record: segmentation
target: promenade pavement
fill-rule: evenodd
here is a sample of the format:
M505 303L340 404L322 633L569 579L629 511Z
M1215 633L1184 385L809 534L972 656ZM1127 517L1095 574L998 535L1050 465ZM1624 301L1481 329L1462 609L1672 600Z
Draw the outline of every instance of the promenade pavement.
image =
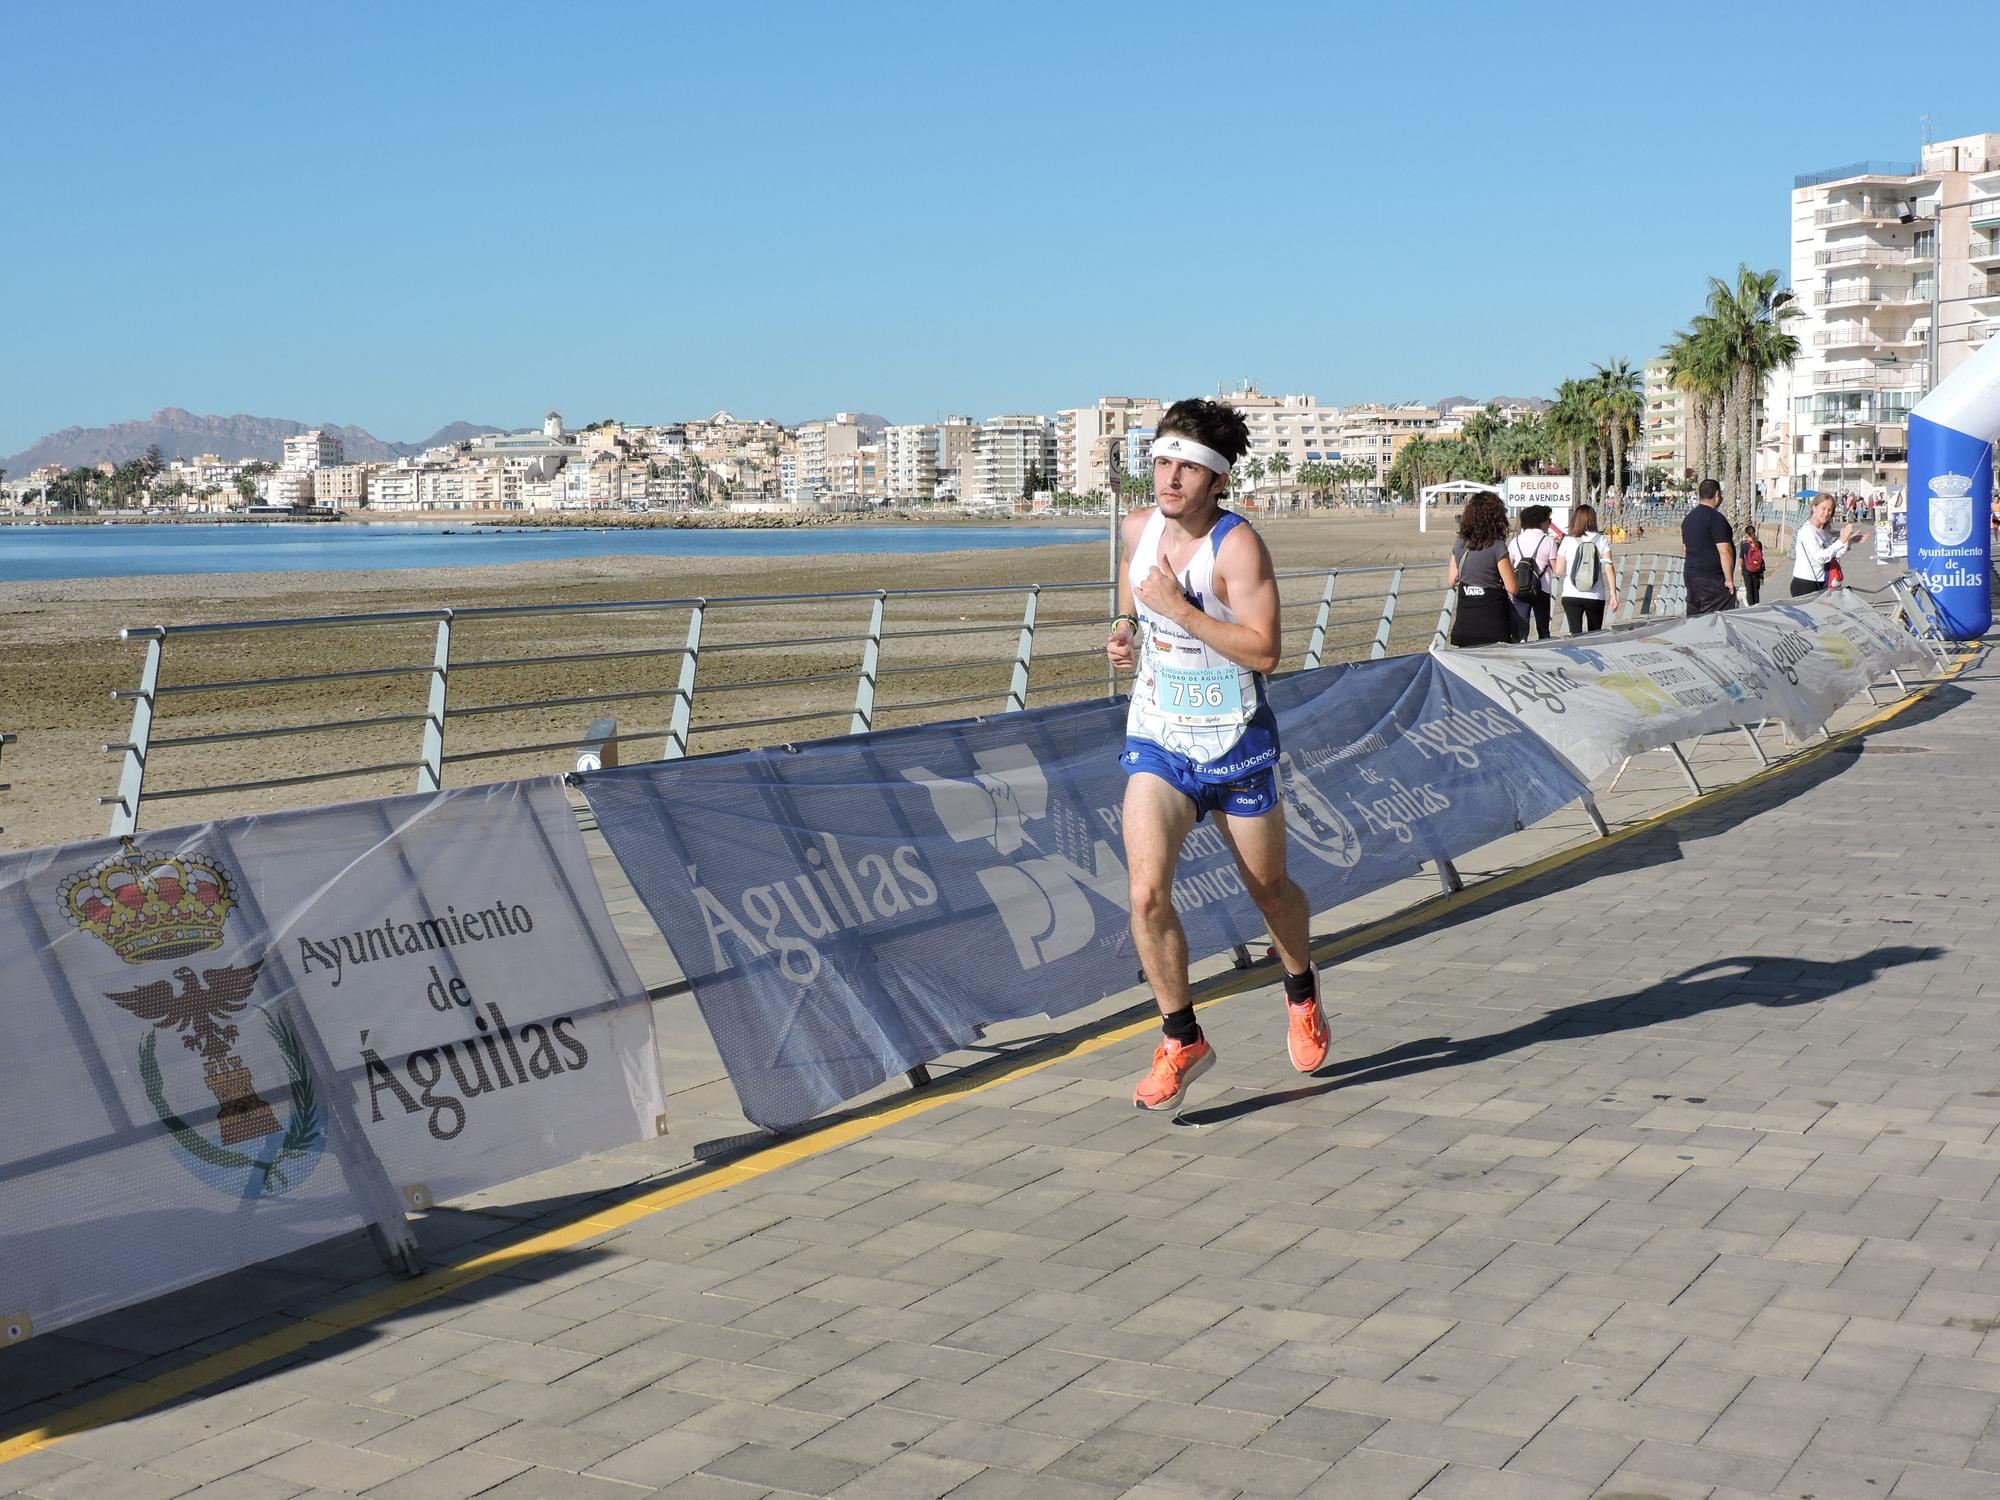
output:
M2000 682L1983 659L1889 722L1773 777L1655 824L1610 800L1630 836L1539 872L1532 858L1582 835L1568 823L1474 863L1502 881L1351 951L1329 974L1334 1053L1316 1078L1290 1072L1272 976L1224 977L1202 1017L1221 1059L1177 1122L1130 1108L1157 1029L1109 1022L1062 1057L766 1152L703 1180L715 1190L641 1214L616 1212L664 1163L637 1147L425 1220L432 1254L516 1243L595 1214L570 1243L340 1331L346 1298L394 1283L363 1277L351 1245L224 1280L225 1293L159 1302L0 1354L0 1435L304 1319L328 1318L327 1338L295 1354L0 1464L0 1492L51 1500L276 1500L350 1493L399 1500L837 1495L1080 1500L1208 1495L1645 1500L1942 1500L2000 1495L2000 970L1992 907L2000 802L1987 751L2000 727ZM1673 763L1650 756L1618 796L1672 800ZM1705 780L1748 749L1710 740L1695 761Z

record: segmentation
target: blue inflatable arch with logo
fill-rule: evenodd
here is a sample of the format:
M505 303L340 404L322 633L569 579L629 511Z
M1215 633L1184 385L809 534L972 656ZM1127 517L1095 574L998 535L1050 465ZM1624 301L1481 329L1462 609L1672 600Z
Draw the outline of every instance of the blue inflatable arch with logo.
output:
M1949 631L1961 641L1982 637L1992 625L1990 508L1994 489L1993 444L2000 439L2000 340L1991 340L1912 410L1909 426L1909 560L1937 600Z

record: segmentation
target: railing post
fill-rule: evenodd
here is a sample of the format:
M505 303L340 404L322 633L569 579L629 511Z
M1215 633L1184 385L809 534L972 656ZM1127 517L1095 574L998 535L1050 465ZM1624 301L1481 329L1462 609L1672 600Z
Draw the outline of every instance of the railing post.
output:
M445 724L451 644L451 615L448 610L438 623L423 732L421 761L418 769L416 789L419 793L441 790Z
M1039 591L1041 585L1033 585L1028 590L1019 634L1017 652L1005 712L1023 711L1027 706Z
M1302 670L1314 670L1320 665L1339 570L1335 568L1328 571L1317 612L1316 619L1302 666Z
M854 735L871 731L879 663L885 604L887 593L879 590L872 607L868 634L857 682L856 699L849 732Z
M686 755L691 726L691 706L696 687L699 650L707 599L697 599L690 613L685 649L682 656L668 728L660 759L667 760L682 758Z
M1385 599L1376 637L1370 651L1370 660L1383 659L1388 653L1391 631L1404 569L1404 565L1398 565L1391 579Z
M141 803L151 727L155 713L155 697L158 686L164 638L156 635L148 641L139 686L135 695L131 728L125 745L118 796L113 808L109 833L115 837L136 833Z
M1449 643L1450 633L1455 620L1455 611L1457 599L1457 589L1447 587L1441 608L1432 644L1432 650L1445 646Z
M10 732L0 731L0 754L4 753L5 746L16 742L16 735ZM11 785L0 781L0 795L11 791Z

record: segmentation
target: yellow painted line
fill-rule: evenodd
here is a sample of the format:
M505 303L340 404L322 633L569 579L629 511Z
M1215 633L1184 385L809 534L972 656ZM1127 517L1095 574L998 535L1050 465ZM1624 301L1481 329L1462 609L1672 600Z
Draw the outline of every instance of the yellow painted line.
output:
M231 1378L513 1267L603 1237L663 1211L841 1147L953 1101L1047 1069L1067 1059L1096 1053L1158 1027L1156 1018L1073 1032L994 1065L959 1074L915 1093L859 1110L799 1137L775 1143L734 1162L702 1169L581 1217L374 1292L362 1294L287 1327L260 1334L163 1374L130 1384L0 1439L0 1465L108 1423L131 1419ZM1967 656L1904 699L1782 762L1585 843L1573 845L1315 945L1315 960L1333 959L1376 944L1637 836L1807 765L1896 717L1957 676L1974 658ZM1233 971L1203 985L1199 1005L1206 1007L1271 984L1268 972Z

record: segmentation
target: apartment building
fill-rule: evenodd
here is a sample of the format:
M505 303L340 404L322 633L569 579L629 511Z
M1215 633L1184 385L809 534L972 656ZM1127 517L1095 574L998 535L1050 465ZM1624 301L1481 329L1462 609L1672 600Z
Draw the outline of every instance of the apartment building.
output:
M1346 408L1339 413L1330 452L1323 455L1327 460L1362 464L1372 471L1372 479L1363 483L1379 494L1387 490L1386 475L1411 438L1436 431L1440 414L1430 407L1365 405Z
M1308 462L1331 462L1340 459L1341 408L1322 405L1310 394L1271 396L1260 392L1253 382L1245 382L1237 389L1216 399L1241 411L1249 427L1250 445L1244 459L1258 459L1267 470L1280 453L1288 460L1287 485L1302 465ZM1255 485L1246 486L1252 494L1261 489L1268 492L1280 481L1268 476ZM1434 426L1438 414L1430 412L1430 421Z
M935 464L937 472L936 498L963 501L973 489L979 427L968 416L947 416L938 429Z
M802 498L829 487L831 458L855 453L862 445L864 436L854 413L838 413L830 420L805 423L795 430L796 458L791 489L783 491L782 497L787 504L800 504Z
M1059 410L1055 425L1056 460L1052 488L1077 495L1108 492L1114 456L1123 464L1126 433L1139 428L1153 429L1165 408L1158 398L1146 397L1103 396L1091 407Z
M314 473L307 470L282 468L258 476L256 484L261 503L297 508L313 506L314 502Z
M319 429L313 429L284 439L280 470L290 472L307 472L339 466L344 459L343 444L338 437Z
M886 426L883 436L883 466L886 496L898 500L931 500L936 493L938 474L938 440L940 429L937 424L902 424Z
M351 509L365 505L368 497L368 467L360 464L344 464L312 471L312 502L320 507Z
M1695 460L1690 456L1686 393L1673 383L1667 358L1660 356L1648 360L1643 368L1640 432L1631 461L1642 472L1647 468L1662 468L1674 482L1683 478Z
M1936 380L1948 375L1990 336L2000 310L2000 282L1990 273L2000 266L2000 134L1981 134L1925 145L1917 162L1863 162L1797 176L1792 194L1792 284L1803 314L1789 326L1802 346L1793 374L1790 472L1803 486L1848 490L1901 489L1907 482L1908 412Z
M973 447L970 489L961 495L966 505L1008 507L1035 489L1053 489L1056 467L1055 426L1049 419L1035 414L1010 414L993 417L980 424Z

